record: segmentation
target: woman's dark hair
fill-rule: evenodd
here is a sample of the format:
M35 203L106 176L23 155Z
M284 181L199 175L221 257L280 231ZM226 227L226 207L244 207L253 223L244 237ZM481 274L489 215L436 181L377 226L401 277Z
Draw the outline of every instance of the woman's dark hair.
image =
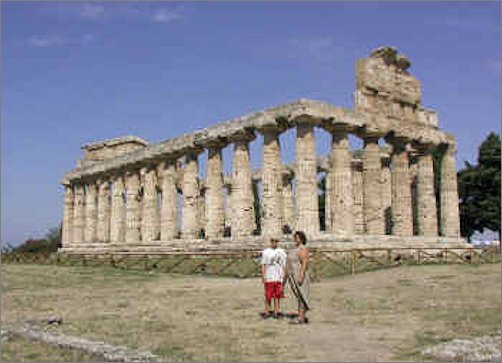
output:
M294 235L295 237L298 236L300 240L303 245L306 245L307 241L307 239L305 233L302 231L296 231Z

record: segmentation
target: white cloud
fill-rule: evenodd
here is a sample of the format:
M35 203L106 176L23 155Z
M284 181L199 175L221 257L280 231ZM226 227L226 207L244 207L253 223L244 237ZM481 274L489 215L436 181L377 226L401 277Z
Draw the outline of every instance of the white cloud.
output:
M152 20L155 22L162 23L170 23L182 17L181 16L177 11L170 9L157 9L153 12L152 16Z
M95 20L100 18L104 16L105 9L102 5L90 4L84 4L79 14L81 18Z
M60 46L70 45L83 46L90 44L94 39L92 35L88 34L78 37L65 37L58 35L34 35L28 39L28 45L32 47L41 48Z

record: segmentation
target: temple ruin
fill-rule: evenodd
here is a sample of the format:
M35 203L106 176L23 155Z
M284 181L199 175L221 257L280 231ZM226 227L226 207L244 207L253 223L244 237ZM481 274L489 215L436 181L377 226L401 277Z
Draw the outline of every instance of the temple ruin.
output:
M455 159L457 143L452 135L439 129L437 113L421 106L421 85L408 71L411 62L392 47L381 47L356 63L356 87L353 110L339 107L321 101L304 99L256 112L152 145L134 135L83 145L84 157L61 181L65 188L61 252L69 253L121 253L125 252L166 253L173 251L201 251L260 248L269 237L291 240L290 231L304 230L313 246L354 247L411 246L416 247L465 246L465 240L460 237L458 197ZM291 128L296 128L295 161L289 165L282 162L279 135ZM322 128L332 135L331 151L326 158L317 157L314 128ZM263 137L263 162L260 169L251 169L249 145L260 133ZM318 190L318 175L322 171L326 176L324 230L320 224ZM222 149L233 144L232 172L227 176L223 171ZM254 183L260 181L260 226L256 224ZM348 134L358 136L363 142L362 150L350 151ZM199 156L207 150L205 179L199 178ZM439 182L435 182L435 172L440 174ZM432 153L441 155L436 160Z

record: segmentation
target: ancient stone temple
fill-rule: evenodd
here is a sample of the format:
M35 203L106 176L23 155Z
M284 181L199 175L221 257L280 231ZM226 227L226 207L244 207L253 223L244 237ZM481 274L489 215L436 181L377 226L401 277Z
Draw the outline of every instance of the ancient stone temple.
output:
M458 198L455 162L456 142L453 136L439 129L437 114L421 105L421 85L408 71L411 63L391 46L374 50L369 57L356 61L355 109L342 108L322 101L303 99L243 116L155 144L130 136L83 145L84 155L77 168L64 175L63 252L74 253L89 251L100 253L127 251L156 252L258 248L271 236L291 241L291 231L303 229L314 246L353 247L411 246L415 247L458 246L466 244L460 236ZM296 129L295 161L289 165L282 162L280 134L292 128ZM331 151L326 158L316 156L315 128L322 128L332 136ZM250 162L250 144L260 133L263 138L263 161L260 169L252 169ZM324 223L321 230L318 190L318 173L325 173ZM223 167L222 148L233 146L232 171L226 174ZM349 147L349 134L363 140L363 148L354 151ZM204 179L199 176L199 160L203 152L206 157ZM261 183L259 199L256 195L257 182ZM254 216L258 204L261 219Z

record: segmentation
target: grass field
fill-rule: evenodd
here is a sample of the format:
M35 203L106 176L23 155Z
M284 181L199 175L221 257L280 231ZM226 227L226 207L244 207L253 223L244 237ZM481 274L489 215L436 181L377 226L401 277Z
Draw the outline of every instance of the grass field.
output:
M259 280L195 276L170 275L152 271L123 270L104 267L93 267L2 264L2 324L21 319L33 319L55 314L63 316L64 324L50 328L64 333L152 351L170 360L221 361L376 361L425 359L418 354L422 348L448 339L473 337L500 332L500 264L466 265L438 265L408 266L322 280L311 287L313 309L310 313L311 323L307 326L291 326L284 320L260 320L258 313L262 308L262 287ZM55 348L14 338L2 344L2 360L54 360ZM60 360L92 360L96 358L62 351ZM291 299L286 299L284 311L294 310Z

